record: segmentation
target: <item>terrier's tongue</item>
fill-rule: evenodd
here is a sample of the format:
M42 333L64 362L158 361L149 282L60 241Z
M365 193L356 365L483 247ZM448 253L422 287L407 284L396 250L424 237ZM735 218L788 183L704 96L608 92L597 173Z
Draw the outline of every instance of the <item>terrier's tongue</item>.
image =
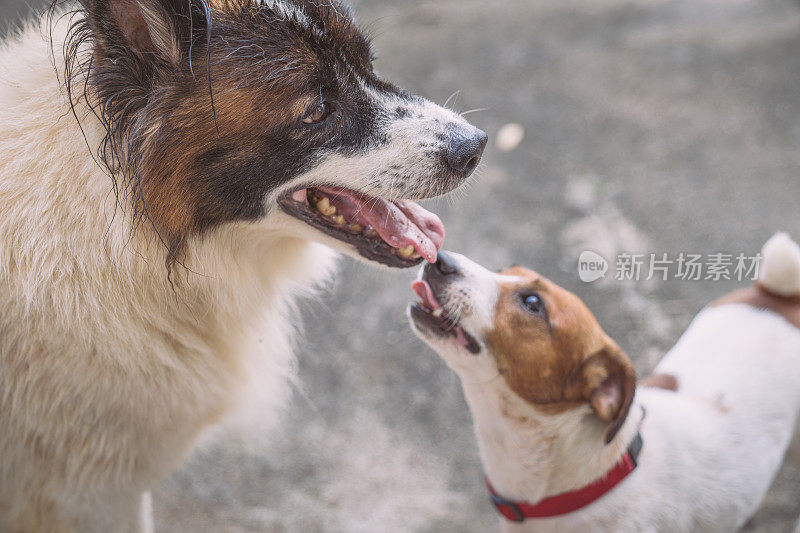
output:
M429 310L434 311L442 306L441 305L436 298L430 285L425 280L417 280L412 283L412 289L422 301L423 303ZM456 324L453 328L457 342L462 346L466 348L469 344L469 341L463 329Z
M406 200L400 200L393 202L378 198L363 196L346 190L323 187L318 188L329 195L331 203L349 220L353 220L364 226L372 226L386 243L395 248L401 248L412 245L419 254L431 263L435 262L438 251L444 243L445 229L440 219L414 202Z
M431 310L436 310L441 306L434 295L431 286L425 281L419 280L412 283L412 289L427 307Z

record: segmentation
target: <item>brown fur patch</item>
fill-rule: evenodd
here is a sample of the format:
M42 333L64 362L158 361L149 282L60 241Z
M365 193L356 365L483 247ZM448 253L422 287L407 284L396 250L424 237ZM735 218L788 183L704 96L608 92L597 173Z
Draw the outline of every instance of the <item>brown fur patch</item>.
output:
M649 376L640 381L640 385L644 387L657 388L672 391L678 391L678 380L673 374L657 373Z
M487 344L496 360L498 368L511 389L522 398L545 412L559 413L588 401L603 420L616 422L619 416L623 421L631 402L635 386L635 374L631 361L603 331L593 315L578 297L535 273L519 267L513 267L502 274L519 277L520 281L508 283L501 286L494 312L494 328L486 333ZM520 304L520 295L535 292L544 303L545 311L541 316L528 312Z
M753 286L739 290L724 296L711 303L709 307L715 307L723 305L736 303L749 305L755 308L770 310L782 316L795 327L800 328L800 296L786 297L777 295L760 286L758 283Z
M507 283L501 286L494 312L494 329L486 333L487 342L497 362L498 368L511 388L523 399L535 404L559 404L564 402L564 385L568 378L585 357L599 350L605 345L606 337L589 311L575 296L536 274L520 267L513 267L502 274L522 278L521 282ZM545 304L546 318L532 315L521 308L518 295L522 291L536 292ZM556 410L568 409L569 405L554 406Z
M75 102L82 95L107 130L98 150L99 160L108 168L119 200L131 201L134 220L150 220L169 251L168 265L178 261L186 239L211 227L234 220L251 221L266 215L268 193L319 163L322 152L350 154L385 142L384 119L361 85L368 82L374 89L406 98L399 89L379 78L372 69L370 44L353 22L348 9L336 2L295 1L291 10L252 0L213 0L201 3L160 0L121 0L109 3L79 0L78 21L72 26L65 47L66 67L64 77L69 98ZM316 100L334 102L340 118L316 129L302 123L302 115Z
M226 166L233 175L237 167L254 167L264 152L264 140L271 132L280 131L281 127L298 121L312 97L308 95L295 95L293 89L255 85L240 87L241 74L237 72L224 72L219 66L213 84L214 104L213 109L207 88L198 84L193 88L192 97L163 101L163 118L144 138L140 171L142 196L150 217L161 234L170 244L179 245L190 235L226 221L253 218L261 214L260 205L246 205L243 201L248 198L263 199L252 190L264 184L241 182L239 189L232 189L233 180L223 184L209 178L209 170L216 165ZM256 112L262 109L271 109L270 113ZM197 68L204 69L201 62Z

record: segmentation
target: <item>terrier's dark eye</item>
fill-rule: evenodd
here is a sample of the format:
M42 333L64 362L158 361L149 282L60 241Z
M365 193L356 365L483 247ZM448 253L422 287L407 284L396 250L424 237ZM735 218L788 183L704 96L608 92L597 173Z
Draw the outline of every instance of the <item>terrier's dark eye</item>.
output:
M520 302L522 307L527 311L533 314L542 314L544 310L544 304L541 299L540 296L534 293L528 293L520 295Z
M328 101L319 101L311 105L307 110L302 120L306 124L316 124L322 122L332 114L335 110L335 105Z

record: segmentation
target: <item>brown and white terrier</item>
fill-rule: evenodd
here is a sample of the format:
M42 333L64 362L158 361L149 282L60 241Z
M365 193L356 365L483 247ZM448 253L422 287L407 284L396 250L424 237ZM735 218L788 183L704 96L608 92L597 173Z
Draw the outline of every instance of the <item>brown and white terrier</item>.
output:
M600 326L595 318L578 297L533 271L516 266L495 274L459 255L440 251L437 263L426 266L413 286L421 301L408 308L413 329L459 376L474 422L487 484L507 531L735 531L755 512L776 474L790 440L800 408L800 248L783 233L767 242L758 284L728 296L703 310L650 377L637 385L632 361Z

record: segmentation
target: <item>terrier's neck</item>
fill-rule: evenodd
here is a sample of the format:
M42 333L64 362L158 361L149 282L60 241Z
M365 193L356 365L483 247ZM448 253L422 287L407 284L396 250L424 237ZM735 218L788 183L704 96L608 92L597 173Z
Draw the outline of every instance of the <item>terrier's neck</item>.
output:
M511 391L501 378L489 384L462 383L465 396L473 417L485 475L499 495L505 498L534 503L544 498L583 487L600 478L618 462L635 436L638 427L634 416L629 417L612 442L606 445L604 441L605 426L595 418L588 405L572 408L557 414L547 414L529 405Z

